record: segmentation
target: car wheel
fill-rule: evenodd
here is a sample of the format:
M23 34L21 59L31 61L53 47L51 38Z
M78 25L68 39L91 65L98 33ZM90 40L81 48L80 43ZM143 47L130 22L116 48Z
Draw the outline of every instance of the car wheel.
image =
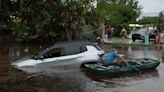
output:
M131 39L133 40L134 43L135 41L135 39Z

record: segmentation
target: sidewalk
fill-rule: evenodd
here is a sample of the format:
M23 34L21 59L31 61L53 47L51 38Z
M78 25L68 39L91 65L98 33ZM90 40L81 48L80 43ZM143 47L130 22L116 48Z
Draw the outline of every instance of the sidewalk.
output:
M144 45L144 42L141 40L137 40L134 42L131 40L133 39L127 38L123 40L121 38L117 37L113 37L111 41L107 39L109 38L105 37L103 39L102 37L102 42L106 43L117 44L140 44ZM150 45L155 43L154 42L154 41L150 41Z

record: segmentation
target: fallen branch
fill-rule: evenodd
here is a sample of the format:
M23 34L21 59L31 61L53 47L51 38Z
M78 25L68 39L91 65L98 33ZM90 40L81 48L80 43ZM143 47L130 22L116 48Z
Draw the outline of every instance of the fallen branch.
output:
M25 80L27 80L40 75L41 74L43 73L37 73L26 77Z

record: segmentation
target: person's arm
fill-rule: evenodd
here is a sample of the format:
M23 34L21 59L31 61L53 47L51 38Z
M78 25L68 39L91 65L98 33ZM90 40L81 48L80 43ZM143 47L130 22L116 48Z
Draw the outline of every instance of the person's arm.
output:
M103 57L105 56L104 53L105 52L102 52L98 53L99 58L100 56L100 61L97 63L102 63L103 65Z
M118 57L128 65L128 62L126 61L124 57L126 57L124 55L120 54L118 54ZM143 64L139 62L135 62L138 63L136 64L143 65Z
M123 61L127 63L124 57L124 55L120 54L118 54L118 57Z
M127 30L125 30L125 37L127 34Z

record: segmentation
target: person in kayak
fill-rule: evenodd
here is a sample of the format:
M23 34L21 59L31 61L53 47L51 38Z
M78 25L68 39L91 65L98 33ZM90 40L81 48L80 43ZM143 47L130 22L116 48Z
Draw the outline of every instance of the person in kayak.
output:
M124 59L124 55L120 54L117 53L117 50L113 49L103 57L103 61L102 61L105 66L107 66L113 63L114 59L118 57L123 61L127 61Z

